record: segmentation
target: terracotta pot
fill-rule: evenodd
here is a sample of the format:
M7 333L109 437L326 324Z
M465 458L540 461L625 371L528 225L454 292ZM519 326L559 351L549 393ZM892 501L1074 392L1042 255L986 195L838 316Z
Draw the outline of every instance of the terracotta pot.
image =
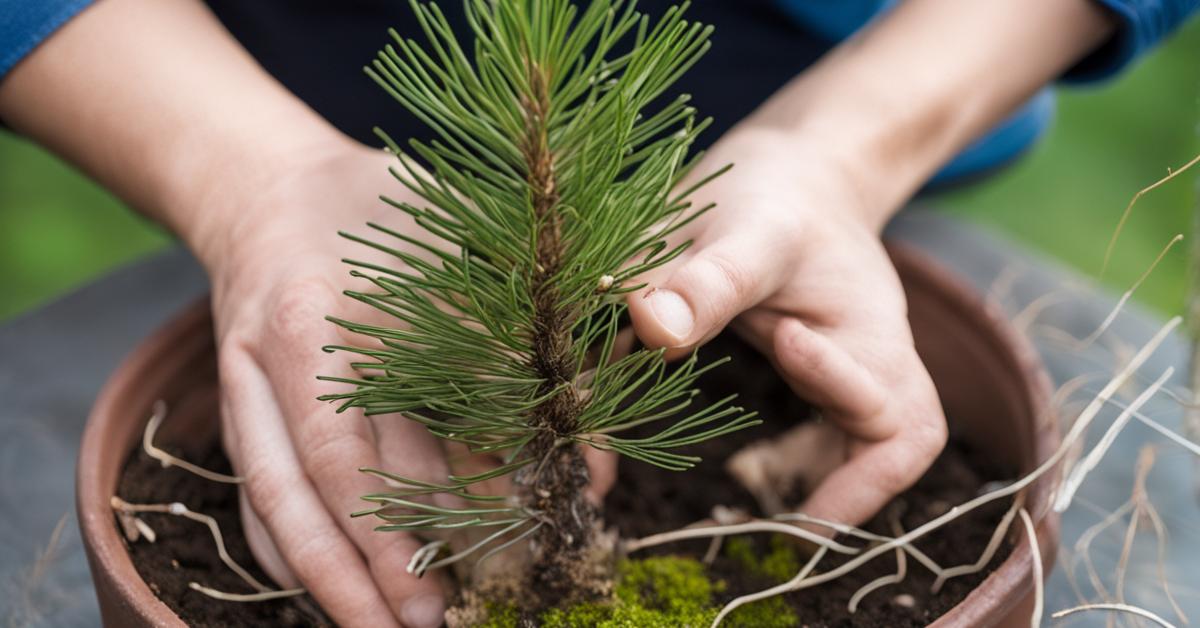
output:
M180 443L199 452L216 434L217 401L214 347L207 301L196 304L141 344L114 373L97 400L84 433L77 474L77 511L105 625L112 627L145 626L183 626L183 622L154 595L136 571L125 548L109 504L126 459L139 440L154 401L164 398L171 406L171 417L159 431L160 442ZM951 273L909 248L896 246L891 251L908 294L910 317L919 350L933 376L957 435L995 453L999 462L1027 471L1051 454L1059 442L1056 425L1049 413L1050 383L1032 348L993 310ZM1012 534L1018 543L1006 561L961 603L936 622L935 626L1017 626L1027 624L1032 607L1032 555L1022 533ZM1035 514L1042 556L1048 569L1057 547L1058 519L1047 513L1049 476L1031 486L1027 502L1030 512Z

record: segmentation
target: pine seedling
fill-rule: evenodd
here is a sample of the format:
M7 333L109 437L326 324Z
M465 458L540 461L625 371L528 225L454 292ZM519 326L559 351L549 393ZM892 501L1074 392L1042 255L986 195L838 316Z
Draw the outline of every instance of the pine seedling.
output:
M348 260L354 276L370 282L369 289L345 293L395 318L394 328L331 318L336 324L372 340L367 347L328 347L356 354L356 379L330 378L354 389L322 398L350 408L417 421L438 437L502 459L493 471L432 483L376 469L363 470L386 479L396 489L363 497L375 507L358 514L381 518L379 529L430 533L461 528L485 528L477 543L452 555L436 540L416 555L409 569L417 573L467 558L480 560L508 547L527 542L535 591L569 595L598 528L598 511L584 496L589 474L580 447L607 450L668 469L685 470L699 460L676 450L759 422L728 398L707 407L691 408L697 377L717 363L701 365L694 356L668 367L662 351L639 349L620 356L616 346L627 294L645 287L637 278L679 256L688 244L668 245L666 238L709 207L692 207L687 195L705 182L678 189L695 160L687 150L708 121L699 121L686 96L667 98L663 94L709 48L710 27L684 20L684 7L672 8L654 22L623 0L595 0L582 10L567 0L468 0L463 4L475 41L466 47L456 39L439 6L411 2L428 42L420 43L396 35L365 72L430 129L436 139L401 147L383 132L377 132L398 161L391 173L421 201L414 203L385 199L426 231L421 238L370 223L376 237L343 236L395 257L397 268ZM506 475L511 481L512 495L485 494L479 484Z

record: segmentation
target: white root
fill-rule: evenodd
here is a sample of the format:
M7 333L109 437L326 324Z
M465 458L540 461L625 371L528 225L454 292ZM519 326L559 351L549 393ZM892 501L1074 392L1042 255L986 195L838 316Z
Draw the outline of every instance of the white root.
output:
M234 602L261 602L301 595L307 591L303 588L266 591L252 594L241 594L225 592L201 585L195 582L189 582L189 588L215 599Z
M1110 381L1082 412L1056 451L1036 469L1008 486L975 498L926 523L898 538L865 551L836 569L809 578L797 584L794 590L800 590L839 578L884 552L906 544L985 504L1017 493L1030 485L1060 462L1108 400L1149 357L1181 322L1181 317L1174 317L1165 324Z
M1175 614L1184 625L1191 623L1179 605L1171 591L1166 575L1165 565L1166 561L1166 548L1167 532L1164 524L1157 510L1148 500L1145 505L1145 512L1154 526L1157 542L1157 569L1164 593Z
M690 527L658 534L626 542L624 551L631 553L639 550L672 542L690 539L760 532L773 532L793 536L839 553L850 555L858 554L861 550L837 542L825 537L796 526L770 520L753 520L748 522L728 525L705 525Z
M1088 528L1079 538L1076 543L1076 553L1072 563L1083 561L1089 579L1096 593L1106 600L1111 596L1095 568L1090 557L1090 545L1096 536L1130 513L1134 507L1134 502L1129 500L1115 511L1111 513L1099 522Z
M1174 372L1173 367L1168 367L1157 380L1143 391L1113 422L1098 443L1080 463L1076 465L1061 488L1054 503L1054 510L1060 513L1066 510L1085 477L1097 466L1120 432L1133 417L1134 413L1158 392Z
M798 512L777 515L773 519L784 521L791 521L810 524L828 528L839 533L874 542L888 542L894 538L877 534L856 527L809 516ZM903 549L925 567L935 574L942 574L945 570L935 561L917 547L910 545L903 545Z
M1168 182L1180 174L1186 171L1200 162L1200 155L1198 155L1178 169L1172 170L1168 169L1168 175L1156 182L1138 191L1132 198L1122 214L1106 249L1100 275L1101 279L1106 272L1118 239L1135 205L1141 197Z
M154 403L152 415L147 424L143 433L142 446L147 455L159 461L163 468L175 466L214 482L233 484L240 484L244 482L243 478L210 471L173 455L156 447L153 442L158 429L167 416L167 406L164 401L159 400Z
M726 617L740 606L788 592L796 585L808 577L828 551L827 547L823 546L818 548L809 560L791 580L766 590L746 595L736 598L725 605L714 619L711 628L717 628Z
M794 578L788 582L763 592L735 600L724 607L714 623L714 627L727 615L734 603L744 604L747 597L759 599L787 592L801 590L839 578L885 552L908 546L912 541L985 504L1019 493L1059 464L1112 397L1141 367L1181 322L1181 317L1174 317L1161 327L1110 380L1081 412L1056 450L1032 472L1004 487L979 496L900 536L863 551L850 551L855 557L838 567L818 575ZM746 532L781 532L795 536L816 536L791 526L781 530L775 522L753 521L735 526L706 526L689 528L655 535L626 543L626 550L630 552L667 542L689 538L702 538ZM1037 618L1039 622L1042 603L1040 551L1037 547L1032 522L1027 511L1022 507L1018 512L1032 541L1035 554L1035 574L1037 578ZM822 537L810 540L821 546L822 552L838 544ZM1141 405L1136 402L1130 405L1134 412Z
M906 576L907 572L906 554L903 548L896 548L896 554L897 572L894 574L882 576L866 584L853 594L848 603L848 610L850 614L856 613L859 604L865 596L882 587L902 582ZM898 519L893 511L891 522L894 534L898 536L904 533Z
M1036 533L1035 527L1027 510L1022 507L1019 511L1030 546L1032 557L1033 579L1035 598L1030 624L1031 628L1039 628L1044 610L1044 596L1043 567L1039 542Z
M184 504L177 502L166 504L131 504L114 495L110 501L111 507L120 515L132 516L136 513L158 513L184 517L206 525L210 531L216 545L219 557L223 563L260 594L273 594L273 597L285 597L299 595L305 593L305 589L274 590L264 585L235 561L228 553L218 523L210 516L189 510ZM212 596L221 599L234 600L240 594L227 594L189 582L190 587L205 594L216 593L221 594Z
M1088 336L1082 339L1074 339L1074 350L1083 351L1089 347L1110 327L1124 307L1138 289L1150 275L1174 245L1183 240L1183 234L1176 234L1159 253L1153 262L1121 296L1115 306L1097 328Z
M984 551L975 563L948 568L940 571L935 571L937 577L931 588L933 593L938 593L946 581L952 578L975 573L983 569L989 563L998 549L1017 512L1023 505L1024 493L1020 493L995 529Z
M1174 625L1150 611L1131 605L1115 603L1099 603L1097 604L1087 604L1061 610L1053 613L1052 618L1059 619L1075 613L1087 611L1108 611L1130 613L1151 621L1165 628L1176 628Z

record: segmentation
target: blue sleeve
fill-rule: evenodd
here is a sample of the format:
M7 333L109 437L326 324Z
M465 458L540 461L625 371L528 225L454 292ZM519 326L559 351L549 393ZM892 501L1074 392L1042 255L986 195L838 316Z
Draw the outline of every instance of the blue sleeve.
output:
M1086 82L1107 78L1117 73L1141 55L1151 49L1183 23L1200 7L1200 0L1094 0L1113 14L1117 21L1117 29L1107 42L1067 72L1063 78L1069 82Z
M0 0L0 81L4 78L13 67L55 31L90 4L92 0Z

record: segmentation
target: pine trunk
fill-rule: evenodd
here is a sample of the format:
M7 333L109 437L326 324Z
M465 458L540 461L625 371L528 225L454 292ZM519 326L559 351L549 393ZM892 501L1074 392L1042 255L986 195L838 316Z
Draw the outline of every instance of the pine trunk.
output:
M553 394L531 412L530 423L541 431L528 448L537 464L517 474L522 503L544 522L533 545L532 580L538 595L550 603L576 598L583 575L581 565L592 538L596 512L584 495L589 479L585 460L573 443L564 437L574 433L583 402L574 384L576 372L572 332L575 315L554 284L563 256L562 225L552 151L549 146L546 116L549 109L548 78L542 69L529 62L530 97L522 104L526 114L526 135L524 143L531 203L538 222L533 288L534 320L531 365L544 381L541 394Z

